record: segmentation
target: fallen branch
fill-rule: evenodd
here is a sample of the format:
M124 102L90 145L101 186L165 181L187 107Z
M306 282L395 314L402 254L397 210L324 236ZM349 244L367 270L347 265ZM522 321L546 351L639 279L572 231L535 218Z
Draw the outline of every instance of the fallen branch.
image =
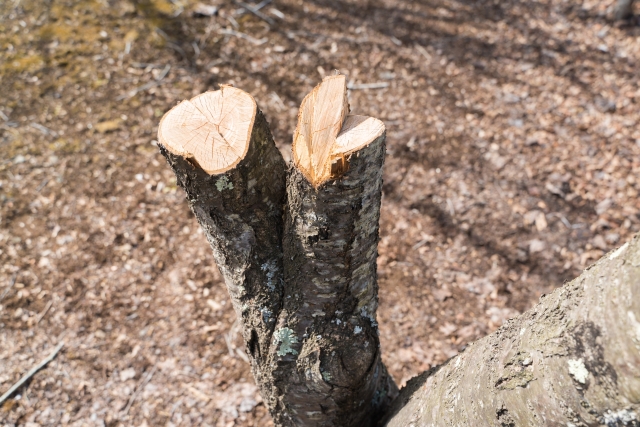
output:
M0 406L17 390L36 373L54 359L64 344L64 342L61 342L48 357L43 360L29 371L4 394L0 398Z
M135 96L139 93L153 88L162 84L162 81L153 80L145 84L125 93L125 94L119 96L115 99L118 101L131 98Z
M0 300L1 302L10 291L13 287L15 285L18 274L19 273L14 273L11 282L5 291L0 296Z
M227 29L221 29L218 33L225 35L229 35L244 39L257 46L261 45L267 42L268 38L265 37L261 39L257 39L244 33L238 31Z
M428 62L432 60L432 57L428 52L423 46L417 44L416 46L415 46L419 53L424 56L425 60L426 58Z
M351 83L346 87L350 90L354 90L375 89L381 89L389 87L389 83L387 82L378 82L374 83L369 83L355 84Z
M36 324L40 324L38 323L42 320L49 310L51 308L53 301L50 300L47 304L45 308L38 317L36 321Z
M140 382L140 383L133 394L129 400L125 409L123 412L123 416L127 416L131 407L143 388L147 385L152 378L156 370L156 366L153 367Z
M601 426L616 427L640 425L640 235L636 235L630 242L604 256L574 280L545 297L532 309L509 321L494 333L471 344L457 356L411 380L396 399L384 425L389 427L426 426L438 427L453 426Z
M256 7L254 7L250 5L239 0L233 0L235 4L236 4L254 15L268 23L270 25L274 25L275 23L271 18L267 16L263 13ZM264 6L263 4L262 7Z
M254 6L252 4L252 8L259 11L260 10L271 3L272 3L273 0L264 0ZM245 12L243 12L236 12L236 14L241 14Z
M38 130L46 136L50 135L53 136L57 136L57 133L47 127L37 123L33 122L29 125L33 128Z
M169 72L171 67L168 63L156 78L154 81L151 81L132 90L127 92L124 94L117 97L116 100L120 101L126 99L131 98L141 92L148 90L157 86L161 85L163 80Z

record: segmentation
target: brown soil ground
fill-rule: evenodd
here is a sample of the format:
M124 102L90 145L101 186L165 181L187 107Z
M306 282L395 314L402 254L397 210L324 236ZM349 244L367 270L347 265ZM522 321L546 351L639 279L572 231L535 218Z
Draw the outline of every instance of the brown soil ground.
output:
M0 12L0 394L62 341L66 343L59 356L0 408L0 426L269 426L271 421L253 383L230 302L206 242L154 141L160 116L179 101L227 82L252 93L271 123L277 141L287 159L300 100L325 75L337 69L348 76L352 112L382 118L388 129L380 250L380 323L384 360L399 384L448 358L524 310L640 229L640 62L640 27L634 22L613 25L608 19L613 0L421 0L275 0L261 10L274 21L271 25L229 1L220 2L217 16L199 16L195 0L2 0ZM375 89L357 89L362 83L383 83Z

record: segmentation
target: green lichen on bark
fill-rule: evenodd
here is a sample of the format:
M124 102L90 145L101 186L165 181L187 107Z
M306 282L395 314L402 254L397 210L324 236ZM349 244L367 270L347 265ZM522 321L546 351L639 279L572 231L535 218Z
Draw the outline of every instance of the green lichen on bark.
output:
M274 333L274 345L278 346L278 350L277 352L278 356L284 356L290 353L297 356L298 352L290 346L298 343L298 339L294 334L293 330L285 327L278 330Z
M218 191L222 191L226 189L231 190L234 188L233 183L229 182L229 180L227 176L224 175L217 180L215 185Z

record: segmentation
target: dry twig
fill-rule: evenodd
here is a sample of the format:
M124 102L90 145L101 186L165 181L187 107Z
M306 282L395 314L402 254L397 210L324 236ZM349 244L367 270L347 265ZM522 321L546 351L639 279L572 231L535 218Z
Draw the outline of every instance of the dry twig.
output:
M141 381L139 385L129 400L125 409L123 413L123 417L127 415L131 407L143 388L147 385L152 378L156 370L156 366L153 367L146 375Z
M269 40L265 37L261 39L257 39L253 37L241 32L228 29L222 29L218 31L224 35L230 35L238 37L246 40L255 45L261 45L267 42Z
M0 297L0 300L1 302L13 287L15 285L18 273L14 273L11 282L7 288L2 294Z
M8 390L5 394L0 397L0 406L18 389L37 372L53 360L57 355L60 350L63 346L65 342L61 342L48 357L43 360L29 371Z
M387 82L378 82L376 83L369 83L355 84L351 83L346 87L350 90L374 89L381 89L389 87L389 83Z
M235 4L236 4L246 10L268 23L270 25L274 25L275 23L271 18L264 14L265 13L260 12L258 8L243 2L239 0L233 0Z
M38 317L36 321L36 324L40 324L38 323L42 320L49 310L51 308L53 301L49 301L45 308L42 312Z

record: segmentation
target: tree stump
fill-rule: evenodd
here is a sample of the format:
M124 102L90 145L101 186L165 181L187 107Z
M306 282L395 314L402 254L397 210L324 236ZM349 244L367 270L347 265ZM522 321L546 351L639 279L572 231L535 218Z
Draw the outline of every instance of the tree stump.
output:
M220 91L208 92L177 105L164 116L158 130L160 150L167 159L186 195L191 207L212 248L243 329L243 335L256 381L277 426L373 426L397 394L397 388L381 361L376 317L377 299L376 265L379 215L385 145L384 125L376 119L359 116L349 116L344 75L327 78L303 101L294 146L294 165L290 167L287 188L285 192L286 166L273 141L267 123L252 97L239 89L224 85Z

